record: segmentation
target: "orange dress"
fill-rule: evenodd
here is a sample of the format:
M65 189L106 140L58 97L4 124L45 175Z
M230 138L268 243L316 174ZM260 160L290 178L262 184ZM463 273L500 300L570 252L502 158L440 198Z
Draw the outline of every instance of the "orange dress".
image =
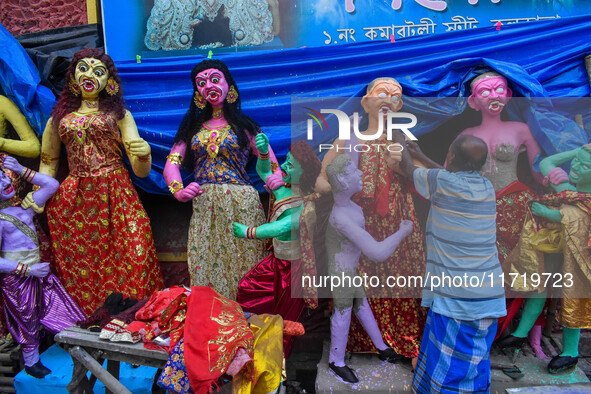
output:
M156 253L149 219L141 203L123 163L122 144L116 118L111 114L98 111L88 114L70 113L61 119L58 131L61 140L65 145L68 153L69 175L61 184L57 192L47 204L47 213L53 250L56 262L57 275L66 288L85 313L89 314L96 310L113 291L138 299L150 296L153 291L163 287L163 281Z

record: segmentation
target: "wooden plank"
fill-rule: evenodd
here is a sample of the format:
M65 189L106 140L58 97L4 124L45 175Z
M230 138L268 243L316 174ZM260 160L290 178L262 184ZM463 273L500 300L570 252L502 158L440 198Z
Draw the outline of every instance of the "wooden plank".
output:
M0 365L0 373L4 374L9 373L15 373L15 369L14 366L8 366Z
M143 365L163 369L168 359L168 354L164 351L146 349L142 343L135 344L105 341L99 338L99 334L77 327L73 327L56 334L55 340L69 351L74 360L74 364L88 370L92 373L90 383L84 374L83 379L73 373L73 377L67 389L72 393L92 393L92 387L97 378L105 384L108 392L119 394L130 392L118 381L119 368L115 366L122 361L132 364ZM103 359L107 359L107 371L102 367ZM85 352L88 357L84 357ZM78 357L83 357L84 361ZM121 391L122 387L126 391ZM110 383L106 382L106 378Z
M556 354L558 355L562 353L562 349L564 348L562 338L562 332L557 334L551 335L548 339L554 346L556 350Z
M549 306L547 312L545 325L543 329L543 335L547 337L551 337L552 335L552 330L554 322L556 317L557 311L557 307L559 299L557 298L552 298Z
M93 387L96 383L97 377L93 374L91 373L90 377L88 379L90 386ZM96 361L101 365L105 364L104 363L104 359L100 358Z
M107 372L109 372L112 376L118 380L119 380L119 377L120 365L119 361L115 361L111 359L110 358L107 362ZM106 389L106 393L104 394L113 394L110 389Z
M556 355L560 354L560 352L556 350L552 343L551 342L550 338L546 337L542 335L541 340L542 340L542 344L548 349L548 352L546 352L546 356L553 357Z
M157 360L152 358L148 358L140 356L105 350L107 351L101 351L101 357L110 360L125 362L132 364L141 365L158 368L164 368L167 360Z
M88 369L76 358L72 356L73 365L72 376L71 380L66 387L68 393L73 394L91 394L94 392L93 387L96 381L96 377L91 374L90 382L89 380L86 375L87 375ZM98 357L97 352L99 351L95 350L90 354L92 358ZM67 351L70 353L71 347L67 345L65 345Z
M0 352L1 352L5 351L3 350L13 345L13 343L9 341L7 341L3 343L0 346Z
M12 361L10 353L0 353L0 362L5 363L11 363Z
M75 346L70 349L70 354L74 357L97 377L113 394L132 394L129 390L122 385L119 381L108 372L93 358L83 349L79 346Z
M55 335L55 341L64 344L81 346L87 348L92 348L117 353L128 354L134 356L166 361L168 360L168 354L164 351L146 349L142 342L134 344L129 343L113 342L99 339L98 334L75 327L63 331ZM2 355L0 353L0 362Z

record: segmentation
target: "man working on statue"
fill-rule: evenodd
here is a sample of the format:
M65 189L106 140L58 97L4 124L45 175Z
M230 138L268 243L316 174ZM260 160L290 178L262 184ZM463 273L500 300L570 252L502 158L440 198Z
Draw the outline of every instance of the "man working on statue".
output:
M354 372L345 364L345 354L352 311L360 322L378 351L378 356L381 360L394 363L401 357L392 348L385 344L372 311L368 303L363 285L355 287L355 277L360 277L358 269L359 259L362 253L373 262L385 261L413 230L413 223L409 220L403 220L396 232L380 242L375 240L365 229L365 220L361 207L352 201L351 197L362 189L362 173L356 166L349 154L343 154L336 157L325 169L333 193L334 203L327 228L326 237L327 254L331 278L342 280L340 284L332 287L334 310L331 320L331 343L329 359L329 368L340 379L348 383L357 383L358 379Z
M21 176L24 180L39 186L39 190L33 192L33 200L38 206L42 206L58 188L59 183L51 177L31 170L22 166L14 158L6 156L3 161L3 167L0 167L0 295L3 311L3 323L13 337L21 346L26 372L33 377L42 378L51 372L39 360L39 350L41 325L54 334L72 326L85 317L83 312L72 299L56 277L49 272L49 263L40 261L38 237L34 230L33 220L34 212L31 208L13 207L10 201L15 192L12 182L2 169L6 168Z
M495 191L490 181L478 173L486 161L488 149L483 139L467 135L456 138L448 151L446 168L423 169L414 166L408 148L402 151L401 168L414 183L417 192L432 202L426 226L427 263L422 305L430 308L413 381L413 391L420 393L458 392L489 393L491 381L490 350L496 332L497 318L504 316L506 312L502 275L496 247L496 208ZM413 157L425 162L423 153L412 144ZM399 143L404 144L403 138L397 138Z

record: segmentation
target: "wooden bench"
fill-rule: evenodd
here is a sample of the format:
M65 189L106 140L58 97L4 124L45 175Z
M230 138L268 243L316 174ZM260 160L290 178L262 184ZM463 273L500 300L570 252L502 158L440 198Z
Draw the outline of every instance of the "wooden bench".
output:
M167 352L163 351L146 349L142 342L134 344L123 342L114 342L98 339L100 334L76 327L72 327L55 335L55 341L61 345L72 357L74 365L71 382L66 387L69 393L84 394L82 393L92 394L94 384L98 378L106 387L106 393L132 394L119 380L119 365L121 361L136 365L143 365L158 368L158 373L163 369L169 357ZM89 380L86 375L89 370L93 374ZM102 366L105 359L107 360L107 370Z

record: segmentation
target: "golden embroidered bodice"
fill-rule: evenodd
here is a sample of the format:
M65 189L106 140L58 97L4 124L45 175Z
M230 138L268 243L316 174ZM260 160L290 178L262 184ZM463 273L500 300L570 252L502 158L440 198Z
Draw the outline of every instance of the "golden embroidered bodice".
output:
M62 118L59 125L59 137L66 147L68 154L68 160L70 175L82 177L89 176L100 176L123 167L122 152L122 142L116 119L112 114L97 111L86 114L82 114L75 112L70 113Z
M251 183L246 171L246 166L249 160L252 151L250 145L242 148L239 145L237 136L231 128L227 127L215 130L204 127L193 138L191 145L195 159L195 181L201 184L205 183L232 184L247 185Z

